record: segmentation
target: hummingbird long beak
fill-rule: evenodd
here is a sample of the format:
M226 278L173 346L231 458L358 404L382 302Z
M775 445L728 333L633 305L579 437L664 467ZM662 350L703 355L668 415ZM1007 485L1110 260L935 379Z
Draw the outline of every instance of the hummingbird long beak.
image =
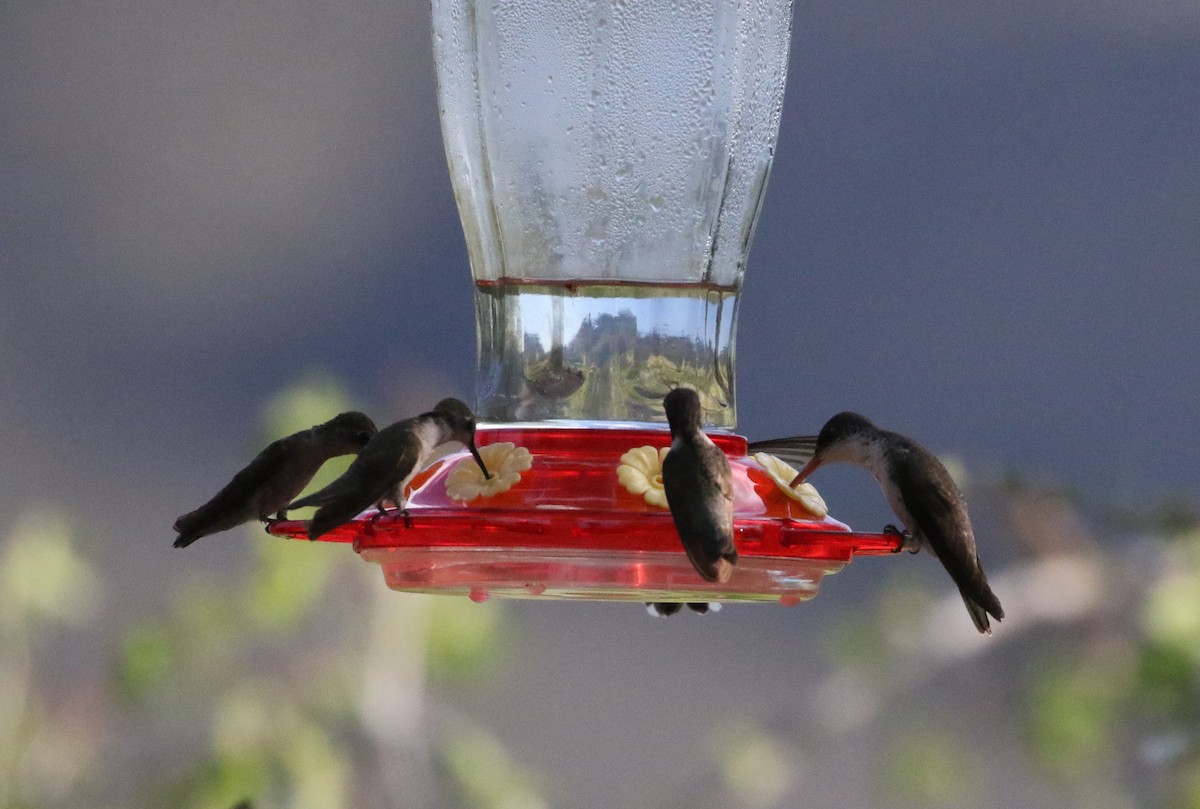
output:
M805 480L814 471L820 466L821 462L820 457L813 457L788 485L794 487Z
M486 480L490 480L491 476L487 469L485 464L475 445L474 440L472 440L467 443L467 447L482 471Z

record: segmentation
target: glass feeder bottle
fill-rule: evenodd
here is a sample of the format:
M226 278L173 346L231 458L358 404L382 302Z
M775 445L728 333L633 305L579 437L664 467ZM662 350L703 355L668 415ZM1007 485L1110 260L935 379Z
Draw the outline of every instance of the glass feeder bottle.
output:
M791 0L708 0L688 3L611 0L433 0L434 48L444 142L474 277L478 333L477 410L482 421L517 422L565 419L587 422L663 423L662 398L671 388L685 383L700 391L709 427L732 429L736 422L734 371L736 312L746 261L770 169L783 101L791 22Z

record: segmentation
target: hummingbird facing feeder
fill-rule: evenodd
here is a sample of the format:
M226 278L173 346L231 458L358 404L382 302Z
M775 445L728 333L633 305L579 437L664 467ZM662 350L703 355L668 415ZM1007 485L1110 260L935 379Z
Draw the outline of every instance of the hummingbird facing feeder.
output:
M798 470L771 456L748 457L746 439L736 434L735 335L738 298L778 134L791 32L792 0L715 0L680 10L671 4L565 0L432 0L433 36L443 137L474 279L478 348L476 395L478 461L465 451L447 456L410 479L404 514L367 512L320 535L322 540L351 542L363 558L381 564L387 585L397 590L489 596L612 599L698 607L725 600L800 602L816 595L824 574L838 571L856 554L894 553L903 542L896 533L856 533L832 517L810 484L790 485ZM712 471L717 503L732 510L732 536L720 534L712 575L701 575L688 556L705 542L684 549L668 499L683 502L664 482L698 469ZM671 440L663 397L690 388L685 444L711 464L663 464ZM271 533L298 538L309 535L303 520L272 523Z

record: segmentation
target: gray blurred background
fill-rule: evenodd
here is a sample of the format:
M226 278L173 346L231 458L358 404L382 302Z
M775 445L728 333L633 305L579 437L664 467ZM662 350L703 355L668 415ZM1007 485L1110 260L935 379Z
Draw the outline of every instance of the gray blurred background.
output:
M427 6L423 3L111 2L0 3L0 513L9 694L0 718L0 807L161 805L374 806L1183 806L1200 794L1200 621L1197 513L1200 370L1200 5L1186 1L797 3L786 108L739 314L739 430L752 439L815 431L829 414L850 407L955 459L975 513L982 556L1010 615L991 639L977 638L936 562L923 556L856 561L802 607L733 606L712 617L651 621L637 605L488 603L394 595L348 548L288 544L247 529L174 551L171 521L204 500L269 439L357 405L384 423L422 411L445 394L471 398L475 357L470 278L439 134ZM837 517L867 531L893 520L868 475L835 468L814 479ZM244 605L282 602L283 620Z

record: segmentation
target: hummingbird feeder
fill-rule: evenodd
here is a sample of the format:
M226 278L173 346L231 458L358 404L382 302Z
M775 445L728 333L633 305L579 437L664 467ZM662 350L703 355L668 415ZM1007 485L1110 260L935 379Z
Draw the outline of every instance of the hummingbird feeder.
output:
M432 0L433 34L442 132L474 279L478 342L476 439L493 479L486 481L466 450L444 457L413 479L406 501L407 514L368 512L322 538L352 543L363 558L380 564L389 587L405 591L507 596L682 602L735 600L798 603L815 596L825 574L837 572L856 554L891 554L901 546L897 535L856 533L828 515L815 489L788 486L796 471L772 456L747 457L747 440L735 433L735 315L749 250L771 165L782 106L792 17L792 0L709 0L688 4L603 0ZM737 567L726 583L704 582L684 554L662 491L661 459L670 442L661 400L668 391L683 384L699 392L709 435L728 457L733 474ZM303 538L304 521L273 523L271 533Z

